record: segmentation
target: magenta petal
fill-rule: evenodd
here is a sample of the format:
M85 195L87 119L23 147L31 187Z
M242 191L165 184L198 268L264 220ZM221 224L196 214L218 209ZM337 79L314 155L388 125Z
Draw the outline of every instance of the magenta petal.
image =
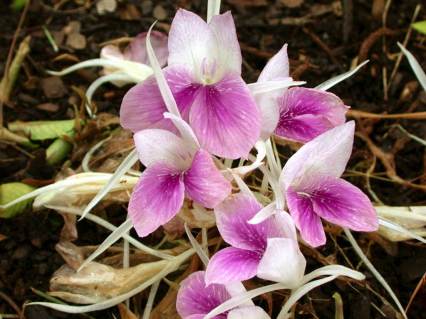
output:
M199 150L195 155L190 169L185 174L184 179L185 187L188 197L205 207L209 208L213 208L223 201L231 192L232 188L230 182L224 178L215 165L209 153L203 150Z
M154 76L151 76L143 82L131 88L123 98L120 110L120 122L123 128L131 130L134 133L147 128L159 128L169 130L174 130L174 127L170 120L164 118L163 114L168 111L167 110L158 87Z
M315 189L305 191L311 195L314 211L321 217L332 223L357 231L361 231L370 232L378 229L378 218L370 200L360 189L343 179L331 177L317 177L314 185Z
M149 65L149 61L146 48L146 42L147 32L139 34L132 40L128 46L124 51L124 57L129 60L140 63ZM150 37L151 44L154 50L156 56L159 62L160 66L166 65L168 57L168 38L166 34L156 31L152 31Z
M213 309L230 298L230 296L223 285L213 284L206 286L205 279L204 281L205 272L199 271L188 276L181 284L177 295L176 308L180 316L184 319L202 318ZM225 319L227 314L222 314L214 318L218 319ZM202 317L198 317L200 314Z
M231 196L218 206L215 209L216 222L220 233L225 241L229 244L237 248L251 250L259 252L263 252L266 247L267 237L281 237L282 231L276 226L280 223L275 223L274 219L270 218L258 224L249 224L248 221L254 217L263 207L252 197L242 193Z
M300 194L296 192L291 188L289 188L286 193L286 197L287 203L290 213L294 220L296 226L299 230L302 238L306 242L313 247L317 247L326 244L326 238L325 234L320 217L314 212L312 203L309 197L304 194Z
M282 137L302 142L306 142L332 128L345 123L345 117L348 107L335 95L331 93L319 90L299 87L289 88L280 101L280 119L276 130L276 134Z
M128 207L128 212L136 231L140 237L145 237L170 220L177 214L183 204L184 196L184 186L180 172L175 169L160 163L147 168L142 175L132 193Z
M206 278L205 278L207 285L214 283L219 284L224 284L243 281L251 278L256 275L257 269L261 256L259 253L248 250L231 247L227 247L217 252L210 260L206 270Z
M222 157L235 159L242 157L246 157L258 139L260 134L261 116L253 98L250 93L248 88L240 76L228 74L220 81L212 85L207 85L201 88L199 93L196 98L190 112L190 124L198 138L202 147L213 154Z

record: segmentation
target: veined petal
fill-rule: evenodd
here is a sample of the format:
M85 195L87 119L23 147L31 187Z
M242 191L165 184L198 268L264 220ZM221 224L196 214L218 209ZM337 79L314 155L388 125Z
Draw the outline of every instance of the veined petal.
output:
M134 134L134 140L140 161L147 167L162 161L171 167L175 167L183 171L190 167L193 155L191 151L193 149L186 144L184 140L173 133L169 131L158 129L145 129Z
M237 74L241 74L242 57L237 35L234 21L231 12L229 11L223 14L213 16L209 25L209 26L215 37L216 43L216 47L218 52L217 61L219 67L228 72L232 71Z
M248 250L231 247L227 247L217 252L211 259L207 267L205 280L207 285L214 283L219 284L225 284L243 281L251 278L255 276L261 255L259 253Z
M179 65L186 65L191 70L196 70L200 68L204 59L210 56L216 50L214 36L206 22L197 15L189 11L180 8L173 19L169 33L169 40L168 44L169 48L168 66Z
M306 266L306 261L299 248L297 240L286 238L269 238L268 240L267 247L259 264L257 272L257 277L264 279L282 283L291 289L299 286L303 278Z
M260 134L261 116L253 98L250 93L246 85L240 76L227 74L221 81L212 85L203 86L196 98L190 112L189 122L198 138L202 148L217 156L234 159L242 157L246 157L258 139Z
M261 308L257 306L250 306L246 307L242 307L236 308L232 310L228 313L227 319L270 319L270 316Z
M303 177L313 174L328 176L340 177L344 171L351 154L354 136L355 122L351 121L336 127L320 135L304 145L288 160L284 167L280 177L280 183L284 191L292 185L296 186L302 182Z
M286 197L287 203L291 216L292 216L296 226L299 230L303 240L313 247L317 247L326 244L326 238L325 234L320 217L314 212L313 207L312 201L304 194L299 194L290 187L286 193Z
M120 109L120 120L121 126L132 131L133 133L149 128L159 128L173 131L174 127L170 120L165 119L163 115L167 110L158 87L156 80L154 76L151 76L143 82L131 88L124 97Z
M263 252L266 247L266 242L268 237L282 237L282 232L272 218L254 225L247 223L263 208L253 197L242 193L231 196L215 208L215 213L217 226L222 237L227 243L237 248Z
M189 198L207 208L213 208L223 201L231 192L232 188L230 182L224 178L224 177L216 167L209 153L203 150L199 150L195 155L190 168L185 174L184 177L185 188Z
M128 212L136 231L140 237L145 237L157 229L157 228L171 220L178 212L183 204L184 196L184 185L181 176L181 172L162 163L158 163L147 168L141 176L132 193L128 207Z
M287 77L289 77L289 64L287 52L287 44L284 45L268 62L262 71L258 78L258 82L263 82L275 80Z
M147 31L139 34L132 40L123 53L124 58L128 60L144 64L149 65L149 61L146 47L146 43ZM168 38L166 34L156 31L152 31L150 40L160 65L162 66L166 65L168 57Z
M337 95L319 90L299 87L289 88L279 101L280 107L280 117L276 131L276 135L301 142L306 142L330 129L342 124L345 122L345 114L348 108Z
M278 90L273 92L259 94L255 97L256 103L260 109L261 117L261 134L260 138L263 140L267 140L276 129L277 127L280 116L280 110L277 93L280 94L282 90Z
M313 205L313 209L317 215L332 223L357 231L363 231L370 232L378 229L378 218L370 200L360 189L348 182L340 178L317 176L312 178L311 185L302 192L309 194Z
M118 47L114 45L110 44L103 47L100 52L100 58L102 59L119 60L123 60L125 59L122 53Z
M177 295L176 308L179 314L183 319L194 318L200 318L196 315L201 315L203 316L222 303L231 298L224 285L212 284L207 286L204 279L205 277L205 272L201 271L193 273L181 282L180 288ZM223 315L216 316L215 319L225 319L227 314L221 314Z

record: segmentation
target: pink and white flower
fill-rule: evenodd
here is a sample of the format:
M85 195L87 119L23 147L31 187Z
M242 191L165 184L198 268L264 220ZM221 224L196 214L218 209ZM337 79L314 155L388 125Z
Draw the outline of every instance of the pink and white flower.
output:
M285 196L288 209L303 239L309 244L314 247L325 244L326 238L321 220L322 218L334 224L357 231L364 231L368 232L377 230L378 224L376 213L368 197L358 188L341 178L351 154L354 136L355 123L351 121L326 132L315 138L303 146L288 160L283 169L280 178L280 184Z
M322 90L300 87L291 87L256 95L256 101L262 113L262 136L265 140L273 132L280 137L304 143L332 128L345 123L345 114L348 108L336 95ZM268 62L259 77L257 84L262 83L267 83L271 85L275 82L288 80L289 86L297 82L293 82L289 74L289 65L287 51L287 44L285 44L281 50Z
M231 193L231 186L216 167L209 153L193 144L169 131L158 129L146 129L135 134L134 139L140 161L147 167L135 187L131 196L128 208L129 215L137 232L140 237L147 236L159 227L172 219L179 211L183 204L185 196L204 207L213 208Z
M190 274L185 280L182 281L177 297L176 306L179 315L184 319L201 319L215 308L231 298L231 296L224 285L216 284L206 285L205 278L205 272L201 271ZM215 316L214 319L271 319L262 308L254 306L243 306Z
M290 288L296 287L300 283L304 273L306 262L299 249L297 241L295 228L291 217L283 211L278 211L272 216L258 224L251 224L247 223L263 208L251 195L240 193L229 198L215 208L217 226L222 237L231 247L224 248L214 255L207 266L206 275L206 284L227 284L246 280L256 276L263 279L284 283Z
M214 16L208 24L198 16L188 11L180 9L173 20L169 34L169 52L168 65L164 70L165 77L172 92L183 119L188 122L194 131L203 149L215 155L227 158L234 158L246 157L253 146L259 138L261 121L259 111L248 87L241 77L241 68L242 60L232 15L228 12L224 14ZM135 132L148 128L165 128L170 129L170 122L161 115L167 110L154 77L150 77L144 82L133 87L126 95L123 100L120 112L120 117L122 126Z

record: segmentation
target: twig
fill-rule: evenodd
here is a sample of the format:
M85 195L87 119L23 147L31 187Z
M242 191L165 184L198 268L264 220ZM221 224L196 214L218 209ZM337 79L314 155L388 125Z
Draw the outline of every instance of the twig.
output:
M331 60L335 65L339 65L339 63L332 51L328 46L328 45L321 40L315 33L308 29L308 28L305 27L301 30L303 30L303 32L310 36L313 42L314 42L328 55Z
M360 49L358 56L358 61L361 62L365 61L371 48L376 42L379 39L383 36L387 35L392 36L396 35L397 33L396 31L386 28L382 27L370 34L363 42Z
M426 111L424 112L405 113L387 114L379 114L356 110L351 109L347 113L348 117L360 118L381 119L400 119L421 120L425 120L426 118Z

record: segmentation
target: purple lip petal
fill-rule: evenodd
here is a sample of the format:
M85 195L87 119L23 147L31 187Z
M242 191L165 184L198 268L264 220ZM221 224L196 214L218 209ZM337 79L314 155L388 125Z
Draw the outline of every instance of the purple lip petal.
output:
M190 168L185 174L184 181L187 194L191 199L207 208L213 208L225 199L231 192L232 188L230 182L226 180L216 167L210 155L205 150L199 150L195 155Z
M213 309L231 297L223 285L213 284L207 286L204 279L205 277L205 272L201 271L193 273L183 280L177 295L176 306L179 315L184 319L202 318ZM227 314L222 314L214 318L218 319L225 319Z
M215 208L217 226L222 237L227 243L237 248L251 250L259 252L263 252L266 247L266 242L268 237L276 237L280 236L281 229L279 231L271 218L258 224L252 225L248 223L262 207L257 201L250 196L242 193L231 196Z
M134 136L135 145L141 162L147 167L155 164L159 162L167 163L170 166L176 167L183 170L188 168L191 164L192 156L188 148L183 139L168 131L157 129L148 129L137 132Z
M317 247L326 244L326 238L325 234L320 217L314 212L312 203L310 199L304 194L299 194L291 188L289 188L286 193L286 198L288 207L296 226L299 230L303 240L313 247Z
M270 81L282 78L289 77L289 64L287 52L287 44L284 45L268 62L262 71L258 78L258 82L263 82Z
M228 74L220 81L213 85L203 86L197 96L191 109L189 122L198 138L202 147L213 154L222 157L234 159L247 156L249 152L258 139L260 134L260 113L246 85L240 76Z
M326 132L315 138L300 148L287 162L284 167L280 177L280 183L284 191L292 185L297 184L306 176L313 174L328 176L340 177L344 171L352 150L355 126L354 122L350 121Z
M344 123L346 114L348 107L335 95L331 93L319 90L299 87L294 87L287 90L280 100L280 119L276 130L276 134L282 137L302 142L306 142L325 132L326 131Z
M170 120L164 118L163 114L168 111L167 110L158 87L154 76L151 76L143 82L131 88L124 97L120 109L120 120L121 126L132 131L133 133L149 128L159 128L172 131L175 130L173 125Z
M267 247L259 264L257 272L257 277L267 280L283 283L289 288L296 288L300 283L304 274L306 265L306 261L298 246L297 240L286 238L269 238L268 240Z
M255 276L261 255L259 253L248 250L231 247L227 247L219 251L213 256L208 265L206 271L206 284L208 285L213 283L220 284L226 284L236 282L238 282L249 279Z
M149 61L146 48L146 42L147 32L144 32L137 35L130 43L123 53L124 58L128 60L140 63L149 65ZM152 31L150 39L157 58L161 66L166 65L168 57L168 38L166 34L156 31Z
M132 193L128 207L128 212L136 231L140 237L145 237L154 231L160 226L171 220L178 212L183 204L184 196L184 185L181 176L181 172L162 163L158 163L147 168L140 178Z
M370 232L378 229L378 218L369 198L358 188L350 183L340 178L319 176L315 177L312 177L312 184L310 188L305 190L310 196L315 213L322 218L332 223L357 231L363 231Z

